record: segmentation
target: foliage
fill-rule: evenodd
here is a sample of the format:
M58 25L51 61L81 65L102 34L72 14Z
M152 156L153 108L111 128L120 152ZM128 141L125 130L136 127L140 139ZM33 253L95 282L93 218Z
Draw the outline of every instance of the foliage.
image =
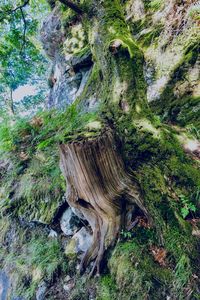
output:
M58 269L61 263L64 258L64 256L61 251L61 247L59 241L55 239L50 239L48 242L45 238L37 237L32 239L29 245L28 250L28 256L31 260L27 262L34 268L39 268L40 270L43 274L48 280L52 279L53 275Z
M122 238L126 240L127 239L133 238L132 237L132 233L129 231L123 230L122 229L120 233Z
M0 106L3 107L13 106L12 110L16 109L13 104L12 93L15 90L20 86L22 86L28 83L33 85L44 80L43 76L46 72L47 66L47 61L41 52L41 47L38 42L38 29L40 25L40 17L45 15L45 11L48 12L48 7L45 1L30 1L30 4L20 9L15 9L20 6L20 1L15 1L5 0L0 6L0 24L1 28L0 35L0 54L1 58L0 65L1 70L0 79Z
M199 140L200 140L200 128L198 128L192 124L191 124L186 127L189 132L196 138Z
M179 195L179 198L183 207L181 209L181 214L183 218L186 218L190 212L195 212L196 210L196 208L194 204L193 205L191 201L190 203L190 199L187 196L183 195Z

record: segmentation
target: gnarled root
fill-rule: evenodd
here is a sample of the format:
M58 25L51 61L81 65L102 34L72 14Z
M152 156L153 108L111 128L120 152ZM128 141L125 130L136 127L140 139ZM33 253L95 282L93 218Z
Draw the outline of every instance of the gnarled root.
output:
M90 261L95 260L91 274L100 272L100 266L104 252L108 247L114 244L123 225L124 217L123 219L125 204L125 200L138 206L149 219L148 213L141 200L138 187L134 182L131 177L126 171L121 157L116 148L116 144L111 130L109 128L99 136L91 140L85 140L60 145L61 167L67 182L67 201L71 207L78 209L84 215L91 227L93 232L93 242L91 246L86 252L82 260L81 265L82 272L86 268Z

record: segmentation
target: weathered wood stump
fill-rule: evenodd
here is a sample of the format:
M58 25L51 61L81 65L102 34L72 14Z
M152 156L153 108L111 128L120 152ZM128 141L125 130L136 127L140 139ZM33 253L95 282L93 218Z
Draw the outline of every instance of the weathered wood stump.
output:
M89 223L93 232L93 244L83 257L81 265L83 271L90 261L95 260L91 275L95 272L99 273L100 269L100 264L105 250L110 246L114 244L123 225L126 212L126 205L131 203L138 206L148 218L148 214L143 204L138 187L130 175L126 172L124 164L116 145L112 130L108 129L99 136L91 140L85 139L60 145L61 167L67 182L67 190L66 197L69 205L77 209L82 213Z

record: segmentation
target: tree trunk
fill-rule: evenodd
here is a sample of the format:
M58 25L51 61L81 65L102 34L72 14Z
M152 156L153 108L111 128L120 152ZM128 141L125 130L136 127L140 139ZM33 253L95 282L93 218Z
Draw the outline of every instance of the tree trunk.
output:
M93 233L93 244L84 257L82 263L82 270L86 267L90 261L96 259L91 274L97 269L98 274L101 260L105 250L115 242L123 225L123 221L126 217L126 205L130 203L137 205L147 218L156 228L159 244L164 245L170 231L170 224L175 224L180 232L187 227L179 215L178 208L174 202L168 199L178 198L177 193L185 189L184 182L189 177L185 167L185 160L188 164L188 169L192 168L193 163L183 159L184 155L174 133L171 129L161 125L156 125L157 119L152 113L148 105L146 97L146 86L143 74L143 53L136 44L125 21L119 0L105 0L103 1L93 1L91 6L90 19L84 14L83 23L88 31L88 39L93 56L94 68L99 75L98 79L101 83L97 85L98 89L96 92L101 100L101 105L99 111L105 123L111 123L119 137L124 143L124 149L130 148L129 166L133 167L138 164L142 165L137 174L141 184L142 194L132 178L126 170L113 134L110 130L102 132L97 139L90 140L85 138L78 142L74 141L60 146L61 164L67 183L67 200L70 206L75 207L81 211L91 226ZM173 176L177 176L176 165L172 167L174 160L179 167L183 166L185 179L178 186L170 181ZM144 157L136 156L133 149L137 152L140 147ZM148 156L149 163L145 165L146 156ZM175 241L181 245L182 239L180 233L180 241ZM139 157L140 161L134 161L134 157ZM196 185L192 178L191 187ZM90 82L95 86L95 80Z

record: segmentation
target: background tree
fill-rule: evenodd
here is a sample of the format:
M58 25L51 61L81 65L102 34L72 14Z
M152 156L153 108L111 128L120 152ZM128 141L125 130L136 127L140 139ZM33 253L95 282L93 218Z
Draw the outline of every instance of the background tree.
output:
M39 39L38 32L41 22L40 16L45 14L43 13L48 13L48 6L45 1L5 1L0 6L0 54L1 58L0 67L1 73L0 77L1 83L1 106L6 106L12 114L15 112L15 104L13 101L13 91L17 89L17 88L26 84L32 85L36 85L40 82L43 82L43 87L46 80L44 76L48 67L48 63L41 50L41 46L38 41ZM44 102L44 97L40 100Z

